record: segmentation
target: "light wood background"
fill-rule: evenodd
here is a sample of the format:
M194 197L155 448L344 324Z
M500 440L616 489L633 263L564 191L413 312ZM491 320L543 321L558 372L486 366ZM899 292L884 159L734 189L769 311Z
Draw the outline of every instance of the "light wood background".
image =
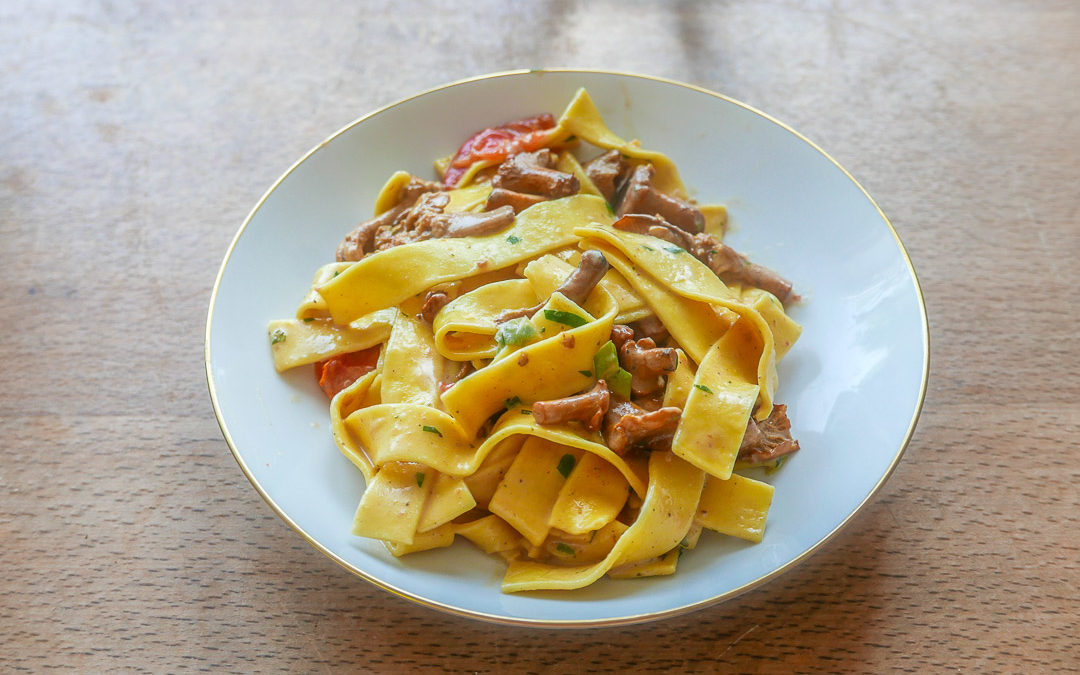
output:
M466 2L123 2L10 0L0 4L0 508L0 671L214 671L537 672L1074 671L1080 667L1080 521L1080 345L1080 217L1080 4L1048 1L888 2ZM254 202L293 161L331 132L376 106L445 81L497 70L558 65L623 69L688 81L743 100L793 125L843 163L879 201L909 249L923 285L931 323L932 369L924 413L906 456L880 495L839 537L800 568L736 600L663 623L607 630L551 632L494 626L440 614L391 596L335 566L279 521L242 476L218 430L205 384L202 343L209 293L226 246Z

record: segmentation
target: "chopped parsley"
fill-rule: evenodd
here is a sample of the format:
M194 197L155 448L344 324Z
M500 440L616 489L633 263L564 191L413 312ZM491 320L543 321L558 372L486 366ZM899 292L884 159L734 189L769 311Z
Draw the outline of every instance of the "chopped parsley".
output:
M440 431L436 428L432 426L426 425L422 425L422 429L424 432L433 433L441 437L443 436Z
M309 323L315 320L314 319L313 317L307 317L302 320L305 323Z
M286 333L281 329L276 329L271 332L271 345L273 345L286 341Z
M538 335L537 330L529 320L524 317L520 317L502 324L496 333L495 338L496 343L501 347L510 346L519 346L523 345Z
M592 372L588 370L579 370L578 372L584 376L587 377L592 377Z
M425 473L421 472L416 472L415 476L418 487L422 487L423 484L426 477Z
M668 252L678 254L685 252L685 250L681 247L673 245L668 246L664 246L663 249Z
M640 245L646 250L651 252L655 252L655 249L647 245L643 244Z
M574 549L565 543L560 542L556 544L556 551L563 555L572 556L576 555Z
M519 244L522 240L521 238L512 234L506 237L506 241L510 244Z
M576 464L576 458L571 454L564 454L558 462L557 469L564 478L568 478L570 474L573 470Z
M573 327L579 327L589 322L581 316L568 312L560 310L549 310L545 309L544 312L545 319Z
M519 412L522 414L532 415L532 411L529 409L523 409Z
M514 397L505 400L505 408L509 409L521 404L522 402L520 398L515 395Z
M610 215L614 216L615 215L615 211L613 207L610 202L605 202L605 204Z
M694 388L698 389L705 392L709 394L713 394L714 392L708 387L704 385L698 384L693 384Z

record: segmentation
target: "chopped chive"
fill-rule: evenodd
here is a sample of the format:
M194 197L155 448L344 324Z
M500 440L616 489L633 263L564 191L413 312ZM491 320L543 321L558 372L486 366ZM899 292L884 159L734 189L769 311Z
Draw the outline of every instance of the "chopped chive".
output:
M519 244L522 240L521 238L512 234L506 237L506 241L511 244Z
M422 425L422 429L424 432L433 433L441 437L443 436L440 431L436 428L432 426L426 425Z
M426 477L425 473L421 472L417 472L415 476L418 487L422 487L423 484Z
M576 464L576 458L571 454L564 454L558 462L557 469L564 478L568 478Z
M584 376L587 377L592 377L592 372L588 370L579 370L578 372Z
M609 341L603 345L594 357L594 371L599 379L604 379L613 373L619 366L617 351L613 342Z
M605 379L611 388L612 392L628 400L631 396L631 383L632 377L630 373L621 367L613 374Z
M275 329L271 334L271 345L286 341L286 336L285 332L281 329Z
M698 389L705 392L709 394L713 394L714 392L708 387L704 385L698 384L693 384L694 388Z
M509 409L521 404L522 402L520 398L515 395L514 397L505 400L505 408Z
M556 551L563 555L574 556L575 552L573 548L566 544L561 542L556 545Z
M572 313L559 310L544 310L545 319L573 327L579 327L589 322L582 317Z

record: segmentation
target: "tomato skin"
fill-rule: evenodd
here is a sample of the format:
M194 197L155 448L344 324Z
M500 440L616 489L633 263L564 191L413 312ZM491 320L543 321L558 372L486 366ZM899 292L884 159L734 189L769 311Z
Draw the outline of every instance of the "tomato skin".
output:
M327 397L332 399L335 395L352 384L357 380L375 369L380 352L380 345L365 350L338 355L315 363L315 375L317 380Z
M547 112L539 115L484 129L470 136L460 147L452 159L443 179L445 184L450 187L455 187L471 165L480 160L501 161L512 154L536 150L544 145L549 135L545 132L555 126L554 117Z

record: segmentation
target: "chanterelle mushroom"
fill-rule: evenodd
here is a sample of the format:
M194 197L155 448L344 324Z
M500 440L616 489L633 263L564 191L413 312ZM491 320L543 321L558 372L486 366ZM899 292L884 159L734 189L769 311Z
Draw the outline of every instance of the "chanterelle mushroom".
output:
M426 193L441 191L447 188L442 184L423 180L413 177L402 190L397 204L373 219L363 222L347 235L339 245L336 252L336 259L340 262L360 260L374 249L372 245L377 232L381 229L392 227L397 220L416 203L420 196Z
M582 422L589 431L599 430L609 406L610 394L605 382L601 379L589 392L560 399L534 402L531 407L536 423L542 425L554 425L574 421Z
M768 461L794 452L800 449L798 441L793 439L790 432L791 425L786 413L786 405L775 404L768 418L759 422L751 418L748 423L738 455L738 459L756 463Z
M704 229L704 216L701 211L688 202L665 194L656 189L652 183L656 172L652 164L641 164L635 167L626 186L623 197L616 210L617 215L621 216L630 213L637 213L660 216L670 223L692 234L700 232Z
M705 264L726 283L738 283L763 289L773 294L784 304L797 300L798 296L792 293L792 283L769 269L749 261L746 257L706 233L695 235L691 253Z
M626 400L613 400L605 420L605 437L608 447L617 454L623 454L633 445L646 442L650 439L664 436L675 432L681 417L681 409L673 406L663 407L654 411L646 411Z
M554 154L548 149L543 149L535 152L515 154L501 164L492 180L493 187L542 196L551 199L564 197L577 193L580 187L578 180L574 175L554 170Z
M585 300L610 267L604 255L595 249L583 252L578 266L556 290L570 300L579 305L584 304ZM541 303L533 307L503 311L495 321L501 323L524 316L530 317L542 308L545 303Z

